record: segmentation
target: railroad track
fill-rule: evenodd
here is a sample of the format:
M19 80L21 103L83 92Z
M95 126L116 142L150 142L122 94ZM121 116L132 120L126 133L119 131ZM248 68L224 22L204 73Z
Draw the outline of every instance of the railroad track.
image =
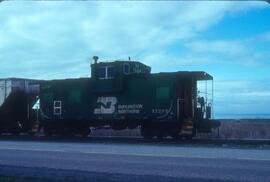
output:
M270 140L267 139L263 140L255 140L248 139L250 140L238 139L221 139L217 138L205 139L197 138L190 140L176 140L168 138L164 139L154 139L148 140L141 137L100 137L96 136L83 138L84 137L61 137L55 136L51 137L41 136L30 136L26 135L22 136L12 136L4 135L0 137L0 141L24 141L47 142L58 142L81 143L102 143L107 144L105 143L124 144L131 144L154 145L162 145L167 146L165 145L182 146L195 146L218 147L228 147L241 148L245 147L249 148L252 147L264 149L270 149Z

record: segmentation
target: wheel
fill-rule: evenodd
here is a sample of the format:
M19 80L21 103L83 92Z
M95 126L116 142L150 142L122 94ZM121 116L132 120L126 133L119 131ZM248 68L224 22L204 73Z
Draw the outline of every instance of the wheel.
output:
M27 132L29 136L35 136L35 132L31 131Z
M178 140L182 138L181 137L177 132L173 132L171 135L171 136L174 140Z
M178 140L183 138L179 135L179 130L177 129L172 129L171 131L171 135L170 135L174 140Z
M44 135L48 137L52 136L53 133L51 127L49 126L45 126L43 127Z
M63 137L73 137L75 133L74 128L70 127L72 126L66 125L61 125L63 126L59 126L58 131L59 135Z
M163 139L165 136L164 131L163 131L160 129L159 128L156 132L156 135L158 139Z
M141 128L141 136L142 134L143 138L148 139L152 139L153 137L153 131L150 129L152 128L144 125L142 125Z
M15 125L13 130L11 131L12 135L17 136L19 136L21 131L21 127L19 125Z
M14 129L16 130L12 131L12 135L17 136L21 135L20 134L20 131L18 129Z
M88 136L91 132L90 128L86 127L88 128L86 128L82 130L81 131L81 136L84 137L88 137Z
M190 140L192 140L193 136L192 135L189 135L185 136L185 139L189 141Z

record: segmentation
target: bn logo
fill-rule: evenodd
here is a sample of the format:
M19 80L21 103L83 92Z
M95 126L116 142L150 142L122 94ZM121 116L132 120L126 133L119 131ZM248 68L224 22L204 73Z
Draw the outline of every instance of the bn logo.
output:
M96 107L94 110L94 114L113 114L116 110L117 98L115 97L98 97L97 100L97 104L99 105L97 109Z

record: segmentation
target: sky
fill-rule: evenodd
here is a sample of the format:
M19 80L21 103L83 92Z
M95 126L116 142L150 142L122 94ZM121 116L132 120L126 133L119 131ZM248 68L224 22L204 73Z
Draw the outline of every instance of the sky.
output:
M152 67L152 72L195 71L206 71L214 77L214 111L216 115L227 114L270 114L270 4L262 1L248 1L244 2L230 1L194 1L190 2L160 1L143 2L137 1L133 2L123 1L114 2L66 1L49 2L43 1L2 1L0 5L0 78L13 77L18 77L40 79L53 79L85 77L90 76L90 68L91 58L96 55L102 60L126 59L130 56L132 60L138 60Z

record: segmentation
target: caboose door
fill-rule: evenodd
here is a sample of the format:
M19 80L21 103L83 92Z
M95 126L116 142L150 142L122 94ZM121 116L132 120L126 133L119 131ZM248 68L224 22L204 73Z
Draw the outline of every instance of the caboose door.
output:
M177 111L177 120L182 121L184 118L184 100L183 99L178 97L177 100L177 109L176 107Z
M193 114L192 113L193 109L192 98L192 84L191 80L185 79L186 80L180 79L179 79L177 83L176 91L177 103L177 119L181 121L185 120L183 119L188 119L192 118Z

